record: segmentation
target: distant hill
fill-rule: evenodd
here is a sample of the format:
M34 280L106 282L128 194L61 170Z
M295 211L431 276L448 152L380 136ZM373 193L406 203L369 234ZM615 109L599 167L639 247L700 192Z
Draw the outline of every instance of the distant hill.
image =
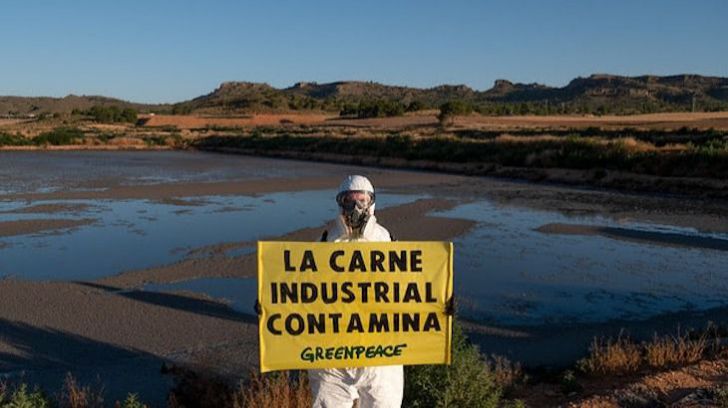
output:
M492 88L480 92L464 85L443 85L427 89L386 85L373 82L355 81L342 81L329 83L301 82L287 88L279 89L263 83L241 82L225 82L209 94L171 105L146 105L97 96L70 96L59 98L0 97L0 115L65 112L75 109L85 110L94 105L114 105L146 111L189 113L229 114L268 111L315 110L338 112L347 106L378 101L395 102L417 109L438 107L447 101L460 100L470 103L479 112L489 114L502 114L615 113L620 114L671 111L708 110L728 110L728 78L691 75L629 77L603 74L595 74L585 78L576 78L564 87L552 87L536 83L528 84L515 83L505 80L497 80Z
M629 77L603 74L596 74L585 78L576 78L564 87L551 87L537 83L529 84L513 83L506 80L497 80L492 88L484 91L475 90L464 85L443 85L426 89L385 85L373 82L345 81L328 83L300 82L288 88L278 89L265 84L242 82L225 82L209 94L175 105L184 108L187 112L205 110L266 110L306 109L339 110L344 104L354 104L366 101L396 101L406 105L416 101L423 107L435 108L448 101L461 100L471 103L487 113L530 113L509 110L535 109L539 107L553 113L634 113L648 111L680 111L691 110L694 102L698 110L728 110L728 78L691 75Z
M0 96L0 117L33 115L38 116L45 114L62 113L69 113L75 110L87 110L94 106L116 106L124 108L133 108L139 111L146 111L170 109L168 105L160 105L140 104L102 96L85 96L69 95L62 98L40 97Z

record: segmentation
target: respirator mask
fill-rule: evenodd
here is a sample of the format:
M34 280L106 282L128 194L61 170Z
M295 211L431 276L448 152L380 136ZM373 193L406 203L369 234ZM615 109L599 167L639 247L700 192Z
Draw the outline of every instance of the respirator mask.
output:
M370 210L374 200L373 194L362 191L347 191L340 193L337 197L337 202L341 210L344 223L355 231L361 232L361 230L366 224L371 214Z

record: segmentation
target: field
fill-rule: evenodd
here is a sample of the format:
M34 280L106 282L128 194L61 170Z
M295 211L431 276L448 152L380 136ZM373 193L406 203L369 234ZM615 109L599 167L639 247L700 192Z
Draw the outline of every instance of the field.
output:
M457 118L453 127L462 128L493 129L528 128L585 128L589 127L612 128L630 127L652 129L678 129L684 127L703 129L728 129L728 112L666 113L625 116L491 116L471 115ZM333 115L319 114L260 114L243 117L225 117L182 115L157 115L144 117L146 127L174 126L180 129L200 129L208 127L244 127L284 125L289 124L322 125L350 127L401 128L438 125L437 111L422 111L417 113L399 117L364 119L343 119Z
M269 126L291 124L301 125L320 124L331 118L331 115L319 114L260 114L240 117L227 117L179 115L166 115L140 116L146 127L160 127L171 126L181 129L200 129L210 127L242 127Z

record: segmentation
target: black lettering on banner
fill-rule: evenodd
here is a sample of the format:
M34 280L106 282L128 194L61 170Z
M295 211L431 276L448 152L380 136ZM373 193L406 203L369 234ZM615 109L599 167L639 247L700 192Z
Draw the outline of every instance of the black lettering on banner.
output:
M384 269L383 263L385 259L385 256L383 252L376 250L372 250L370 254L370 258L371 270L373 272L382 271L380 272L385 272L385 267Z
M305 250L301 264L300 271L303 272L310 269L313 273L318 271L315 261L313 253L311 250Z
M395 269L395 264L401 272L406 272L407 268L407 252L403 250L398 255L396 251L389 251L389 271L394 273Z
M293 313L288 316L285 321L285 325L286 331L290 334L294 336L299 335L304 331L305 327L305 323L303 318L298 314ZM296 321L296 326L294 330L293 322Z
M426 282L425 285L425 301L428 303L437 303L437 299L433 296L432 283L433 282Z
M435 331L441 331L440 323L438 318L437 317L436 313L432 312L427 315L423 328L423 331L429 331L431 327L432 329L433 327Z
M281 335L282 333L281 331L275 328L274 323L276 320L280 319L281 315L279 314L273 314L268 318L267 325L268 330L274 335Z
M273 304L277 304L278 302L278 293L277 284L274 282L272 282L271 285L271 303Z
M326 321L324 312L317 315L313 314L308 314L307 318L308 322L308 334L315 334L316 330L319 333L326 333L326 328L325 321Z
M348 327L347 328L347 333L351 333L355 331L360 333L364 333L363 325L361 321L361 319L358 313L353 313L351 316Z
M370 282L360 282L356 285L360 288L361 292L361 299L360 299L362 303L368 303L368 292L370 288L372 283Z
M341 290L342 296L341 301L344 303L351 303L355 300L355 296L352 290L353 283L351 282L344 282L341 286ZM343 296L346 295L346 297Z
M284 250L283 257L284 255L284 268L285 272L294 272L296 271L295 267L292 266L290 262L290 250Z
M376 332L380 333L389 331L389 325L386 313L383 313L379 316L373 312L370 316L368 332L371 333Z
M300 284L301 292L301 303L311 303L315 302L318 296L318 286L314 283L308 282L304 282Z
M422 261L421 257L422 255L422 251L420 250L413 250L410 254L410 271L413 272L422 272Z
M365 272L367 271L365 263L361 251L355 250L352 255L349 266L349 272L359 271L361 272Z
M389 303L388 293L389 287L388 282L374 282L374 298L376 303Z
M321 298L325 304L331 304L337 302L337 290L338 286L334 283L327 284L323 282L321 289Z
M402 331L407 332L411 330L415 332L419 332L420 322L420 313L414 314L402 314Z
M329 314L329 316L332 321L332 325L333 333L339 333L339 320L342 316L342 314L340 313L331 313L333 314Z
M298 284L294 282L289 284L290 283L281 282L279 286L281 293L281 303L285 304L287 299L292 303L298 303L298 292L297 288Z
M407 303L414 300L414 302L420 303L422 302L417 283L412 282L407 284L403 298L402 302Z
M336 263L337 258L338 258L344 255L344 251L342 250L337 250L332 253L329 262L331 269L336 272L344 272L344 267L340 266Z

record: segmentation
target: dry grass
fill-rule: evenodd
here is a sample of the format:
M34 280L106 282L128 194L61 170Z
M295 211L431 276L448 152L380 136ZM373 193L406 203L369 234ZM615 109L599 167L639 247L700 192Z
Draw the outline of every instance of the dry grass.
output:
M59 408L98 408L103 407L103 387L101 387L94 389L89 386L83 386L79 385L75 378L69 373L66 377L64 386L59 397Z
M687 334L683 335L669 336L659 337L655 335L652 341L644 344L645 354L645 359L648 365L654 367L665 367L675 365L682 365L694 363L700 360L709 348L708 332L704 332L698 339L690 339Z
M615 341L611 338L607 339L595 338L591 347L589 356L579 361L579 368L588 373L605 374L609 373L632 372L637 370L641 364L642 358L639 346L631 341L628 337L623 336L621 332Z
M487 364L496 384L506 390L512 389L513 388L524 381L524 373L520 364L516 362L514 363L505 357L496 355L492 355L487 361Z
M267 375L262 375L258 374L254 375L246 385L241 384L234 396L233 403L233 408L302 408L309 407L311 403L311 396L308 384L307 378L302 371L297 379L292 379L288 372L284 372Z
M329 115L312 113L304 114L293 114L257 114L242 118L187 115L165 115L145 116L142 118L147 119L143 126L150 127L156 127L173 126L179 129L199 129L216 126L223 127L243 127L266 126L273 126L289 124L321 124L333 116Z
M595 338L588 356L577 363L578 369L591 374L615 374L633 372L644 366L655 368L664 368L694 364L709 355L714 355L720 350L719 339L714 329L708 328L700 336L696 337L678 332L675 336L660 336L656 334L651 341L636 343L621 334L616 340Z
M662 113L621 116L615 115L598 116L584 115L562 115L540 116L531 115L521 116L486 116L475 114L456 118L454 125L462 127L473 127L499 129L517 127L600 127L610 128L619 127L638 127L652 129L677 129L684 126L692 127L724 129L728 128L728 112L698 112L694 113L682 112Z

